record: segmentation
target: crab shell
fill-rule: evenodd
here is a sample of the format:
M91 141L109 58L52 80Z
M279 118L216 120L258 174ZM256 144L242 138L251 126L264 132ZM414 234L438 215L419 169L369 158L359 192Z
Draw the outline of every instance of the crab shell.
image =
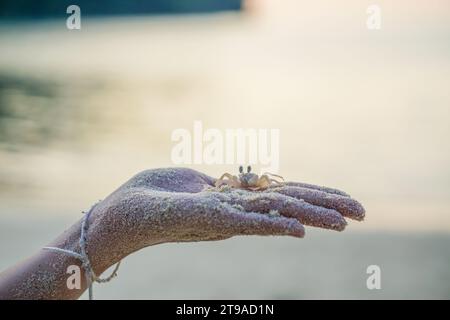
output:
M246 188L251 187L256 187L259 179L259 177L257 174L253 173L241 173L243 174L239 174L239 179L242 186L242 187Z

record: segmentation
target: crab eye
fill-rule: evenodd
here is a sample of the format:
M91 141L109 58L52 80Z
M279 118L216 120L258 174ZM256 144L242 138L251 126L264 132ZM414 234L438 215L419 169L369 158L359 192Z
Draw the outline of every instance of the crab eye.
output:
M239 166L239 172L242 173L243 173L243 166L241 166L243 165Z
M251 166L248 166L247 168L247 172L250 173L251 171Z

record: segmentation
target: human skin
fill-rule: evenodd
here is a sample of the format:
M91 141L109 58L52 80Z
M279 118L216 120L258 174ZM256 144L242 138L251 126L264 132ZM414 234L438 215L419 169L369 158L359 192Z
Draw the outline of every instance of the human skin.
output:
M240 235L254 235L267 236L285 235L301 238L305 235L304 225L342 231L346 225L345 217L357 220L363 220L365 212L363 206L342 191L303 183L287 182L280 186L274 186L262 191L252 191L228 188L217 189L213 186L216 179L194 170L185 168L150 169L137 174L102 201L96 205L89 216L86 249L94 271L98 275L133 252L149 246L165 243L221 240ZM44 250L40 250L31 257L0 273L0 299L77 299L88 288L80 261L63 253ZM79 220L48 245L73 251L80 253L79 240L82 220ZM80 266L82 273L81 289L68 289L66 282L70 274L66 273L67 269L71 264Z

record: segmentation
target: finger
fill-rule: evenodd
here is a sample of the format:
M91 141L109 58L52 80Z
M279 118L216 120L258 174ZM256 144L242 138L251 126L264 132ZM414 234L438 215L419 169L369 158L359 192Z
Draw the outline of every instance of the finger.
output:
M256 212L246 212L237 207L227 203L222 203L223 214L227 221L226 225L228 230L226 230L234 235L287 235L300 238L304 237L305 231L303 226L297 219L280 216L276 217L263 214Z
M284 187L274 188L272 191L299 199L302 199L310 204L336 210L345 217L360 221L364 219L365 211L361 204L352 198L335 194L331 194L323 191L293 186L282 186Z
M230 203L240 205L243 209L243 210L273 214L279 214L283 216L299 220L302 224L317 227L340 231L344 230L347 223L341 214L335 210L322 207L316 206L304 201L278 193L258 193L256 194L242 194L230 195Z
M348 194L343 191L337 189L321 186L306 183L296 182L285 182L284 185L289 186L293 186L305 188L310 189L317 190L325 192L332 194L335 194L343 196L350 197Z

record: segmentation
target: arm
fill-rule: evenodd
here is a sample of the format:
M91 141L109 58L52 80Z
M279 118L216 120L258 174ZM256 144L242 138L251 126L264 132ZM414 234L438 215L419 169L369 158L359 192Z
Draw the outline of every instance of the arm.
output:
M41 249L32 256L0 273L0 299L78 299L87 288L86 280L83 269L79 260L64 254ZM77 252L80 252L79 243L81 224L81 220L74 224L51 243L48 245L54 247L63 248ZM116 262L110 255L106 255L99 257L101 250L97 249L99 243L92 242L87 248L93 269L96 274L100 274ZM67 284L67 280L70 275L67 271L70 265L75 265L79 267L81 272L81 289L68 289Z
M95 207L89 218L86 249L94 271L98 275L128 255L140 249L160 243L222 240L238 235L286 235L300 238L304 236L304 224L333 230L342 231L346 225L345 217L357 220L364 219L364 209L358 202L339 190L300 183L287 183L283 186L270 188L262 192L254 192L238 189L218 190L213 188L215 179L194 170L182 168L170 169L146 170L136 175ZM80 297L87 287L84 271L79 260L59 252L40 250L34 255L0 274L0 299L75 299ZM49 246L80 252L79 241L82 221L78 221L56 239ZM71 265L78 265L81 271L81 289L68 289L66 284L69 276L66 269Z

